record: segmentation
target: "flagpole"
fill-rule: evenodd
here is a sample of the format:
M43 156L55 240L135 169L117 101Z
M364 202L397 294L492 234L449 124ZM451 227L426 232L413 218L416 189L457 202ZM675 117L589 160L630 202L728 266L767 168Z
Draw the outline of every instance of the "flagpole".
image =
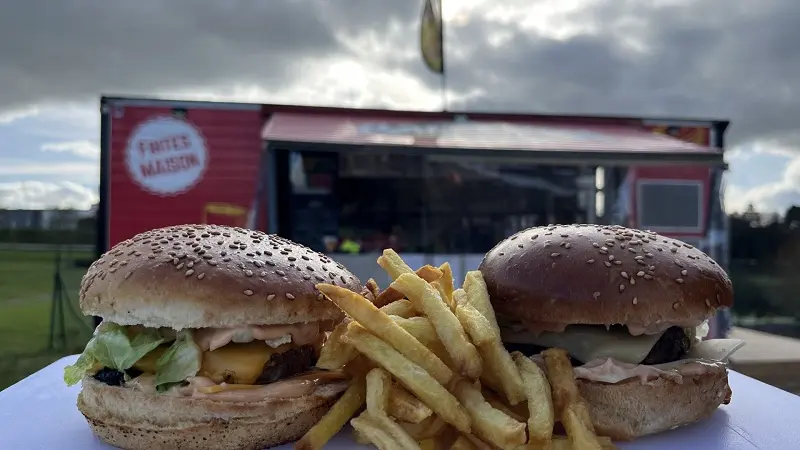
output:
M442 108L443 112L447 112L449 108L447 92L446 66L445 49L445 22L443 12L444 0L440 0L440 5L439 12L441 16L440 18L441 40L441 63L442 67L441 72L441 80L440 84L442 100Z

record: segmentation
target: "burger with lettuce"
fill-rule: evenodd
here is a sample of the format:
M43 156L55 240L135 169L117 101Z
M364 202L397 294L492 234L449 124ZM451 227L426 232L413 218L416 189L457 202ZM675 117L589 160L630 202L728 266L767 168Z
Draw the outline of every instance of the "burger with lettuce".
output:
M343 318L343 313L316 290L315 283L327 282L360 292L360 281L342 266L323 255L280 237L243 229L209 225L183 225L149 231L117 245L91 265L81 284L80 305L83 312L103 319L77 361L65 369L64 378L68 385L83 383L77 404L95 434L113 446L131 449L178 448L209 449L270 447L297 439L318 421L348 384L342 374L312 369L326 334Z
M535 359L542 350L551 347L565 348L570 353L581 394L587 400L597 434L626 440L682 426L709 417L721 404L730 402L731 392L728 382L727 360L744 342L734 339L704 339L708 330L707 322L720 308L731 307L733 300L732 284L725 271L708 255L684 242L653 233L616 226L584 225L564 225L526 229L504 240L487 253L480 266L499 323L504 344L510 350L519 350Z

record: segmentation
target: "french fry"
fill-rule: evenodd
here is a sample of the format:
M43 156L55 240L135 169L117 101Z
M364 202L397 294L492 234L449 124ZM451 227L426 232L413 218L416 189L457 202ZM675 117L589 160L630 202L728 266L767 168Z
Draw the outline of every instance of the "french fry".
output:
M391 385L391 378L388 372L380 368L375 368L366 374L366 399L367 411L374 416L387 415Z
M430 283L433 288L437 291L445 304L452 312L455 312L454 308L454 304L452 298L452 294L447 293L445 289L439 280Z
M527 408L525 411L520 411L520 405L512 406L508 405L493 392L487 389L483 389L482 394L487 402L493 407L503 412L510 417L520 422L526 422L528 418Z
M366 410L392 438L404 448L412 448L416 445L414 439L399 425L388 416L388 410L390 399L390 393L392 386L392 382L389 373L382 369L377 368L370 371L366 377Z
M298 441L294 445L294 450L314 450L321 449L334 435L338 433L341 429L362 406L366 398L366 382L364 378L359 378L351 381L350 386L325 415Z
M573 446L567 436L553 436L553 439L547 447L543 447L539 445L529 444L523 447L518 448L517 450L540 450L544 448L548 450L582 450ZM602 449L605 450L616 450L617 448L613 443L610 438L598 436L598 440Z
M575 380L574 373L568 354L565 350L558 348L549 348L542 353L547 371L547 377L550 382L555 413L559 417L563 417L563 411L567 404L581 401L580 394ZM585 416L580 419L584 422L592 423L587 411ZM579 410L578 413L583 414Z
M412 274L416 272L409 267L395 251L391 249L385 249L377 260L378 265L385 270L392 280L397 279L401 274L406 273Z
M430 408L399 385L394 384L391 388L389 397L388 410L389 415L395 418L399 421L417 424L431 416L433 412Z
M461 434L451 446L449 450L478 450L469 439L462 435Z
M386 314L406 318L410 318L416 315L416 311L410 301L406 299L399 299L381 307L380 310Z
M440 383L445 384L452 378L453 374L449 367L430 350L374 305L361 296L347 289L327 284L318 284L317 288L330 300L347 313L359 324L391 345L407 358L424 369Z
M521 375L526 396L529 413L527 422L528 426L529 443L543 445L551 442L553 428L555 420L555 416L550 385L544 373L537 364L519 352L513 352L512 357L518 368Z
M412 272L410 266L409 268L395 252L388 250L383 252L385 256L387 251L391 252L386 260L387 267L383 267L390 275L394 279L393 273L415 273L428 282L432 282L442 277L441 270L429 265L422 266L416 272ZM402 299L404 295L390 286L376 297L376 302L377 306L381 306ZM409 272L402 272L408 267ZM402 263L405 267L399 264ZM399 262L396 260L400 258Z
M411 436L420 441L434 437L442 433L444 429L449 425L440 417L435 415L432 415L418 424L410 423L402 423L401 425Z
M476 449L481 450L496 450L496 446L489 444L485 442L481 439L476 436L471 434L466 434L468 435L463 435L466 439L470 441Z
M378 366L363 355L356 353L358 354L342 368L345 373L354 377L364 378L369 371Z
M418 310L423 311L433 324L440 339L461 374L471 378L478 378L482 371L482 361L475 347L467 338L466 333L458 320L441 298L438 292L427 282L415 275L403 273L392 283L392 287L405 294Z
M341 369L344 365L355 357L357 353L355 349L341 341L341 336L347 331L347 325L351 322L351 318L347 318L336 326L327 339L320 352L320 356L317 361L316 367L329 370L336 370Z
M568 354L564 349L551 348L542 352L552 391L552 395L555 412L564 426L573 448L592 450L601 448L596 436L592 420L585 401L580 395Z
M371 443L369 439L356 429L353 429L352 432L353 439L357 444L364 445L368 445Z
M491 373L496 375L502 388L502 391L512 406L518 404L526 399L522 379L518 369L512 358L499 339L495 339L478 347L478 351L483 359L486 369L485 373Z
M396 316L390 316L398 325L418 340L429 349L432 344L439 342L438 336L434 327L428 318L424 317L414 317L406 319Z
M461 432L469 433L471 429L471 421L465 409L458 400L421 367L411 361L378 337L361 328L354 328L348 330L343 337L344 341L352 345L360 352L389 372L408 389L445 421L451 424Z
M451 308L452 311L454 305L453 301L454 280L451 266L448 261L439 266L439 269L442 273L442 275L438 282L442 287L444 292L443 299Z
M373 278L369 278L365 284L364 288L371 294L373 302L376 300L380 293L380 289L376 282Z
M561 421L567 433L572 448L583 450L601 450L602 448L594 432L592 421L586 422L584 418L586 416L585 411L580 411L584 405L578 402L567 404Z
M456 300L455 312L456 316L470 337L473 343L477 346L484 345L500 337L495 334L489 321L476 309L471 305L465 302L460 303ZM466 294L463 290L456 290L453 295L455 300L462 296L465 301Z
M398 441L385 427L385 423L378 418L365 412L350 421L354 429L381 450L403 450L408 448L419 450L419 446L415 441L411 441L411 445L405 444Z
M494 311L491 305L489 296L486 284L482 276L481 272L476 270L467 272L463 286L463 288L467 295L468 302L484 316L490 323L499 337L500 331Z
M525 424L515 420L499 410L492 407L484 398L480 391L469 382L461 380L456 386L454 392L458 399L465 407L472 421L476 434L487 441L503 449L512 449L526 442Z

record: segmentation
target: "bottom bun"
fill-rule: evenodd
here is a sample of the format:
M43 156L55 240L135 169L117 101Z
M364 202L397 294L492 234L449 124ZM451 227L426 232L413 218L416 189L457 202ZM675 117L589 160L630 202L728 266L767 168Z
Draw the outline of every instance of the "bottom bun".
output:
M88 421L94 434L107 443L120 448L134 450L183 450L264 449L297 440L323 416L347 386L345 382L337 382L320 385L312 394L295 398L278 398L255 402L227 402L196 398L149 394L129 388L110 386L88 377L83 379L83 388L78 397L78 408Z
M676 428L707 418L722 404L730 401L731 392L728 382L727 369L722 368L697 375L684 376L681 383L662 378L643 384L637 378L616 384L609 384L579 379L577 380L581 395L585 398L590 407L590 412L597 434L617 440L630 440L643 436L657 433Z

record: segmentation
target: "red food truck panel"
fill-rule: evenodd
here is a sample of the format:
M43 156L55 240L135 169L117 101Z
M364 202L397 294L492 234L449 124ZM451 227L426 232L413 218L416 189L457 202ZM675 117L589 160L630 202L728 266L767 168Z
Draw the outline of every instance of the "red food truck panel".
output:
M224 105L192 106L187 109L176 109L171 104L127 105L111 104L110 115L109 208L109 246L152 228L185 223L210 223L252 227L253 211L263 211L263 205L257 206L257 180L261 150L260 130L262 126L260 107L253 105L234 105L226 109Z
M629 174L631 186L630 195L631 226L637 228L648 228L666 235L681 238L699 238L705 236L709 225L708 208L712 193L712 180L713 168L705 166L678 166L674 167L654 166L637 166L631 168ZM649 125L647 128L656 133L668 135L686 142L706 147L711 147L711 126L697 126ZM669 197L686 199L679 205L681 213L675 214L669 211L669 207L658 199L669 200ZM659 209L673 220L673 223L660 225L646 222L648 217L658 216ZM644 210L648 208L656 214L649 214Z

